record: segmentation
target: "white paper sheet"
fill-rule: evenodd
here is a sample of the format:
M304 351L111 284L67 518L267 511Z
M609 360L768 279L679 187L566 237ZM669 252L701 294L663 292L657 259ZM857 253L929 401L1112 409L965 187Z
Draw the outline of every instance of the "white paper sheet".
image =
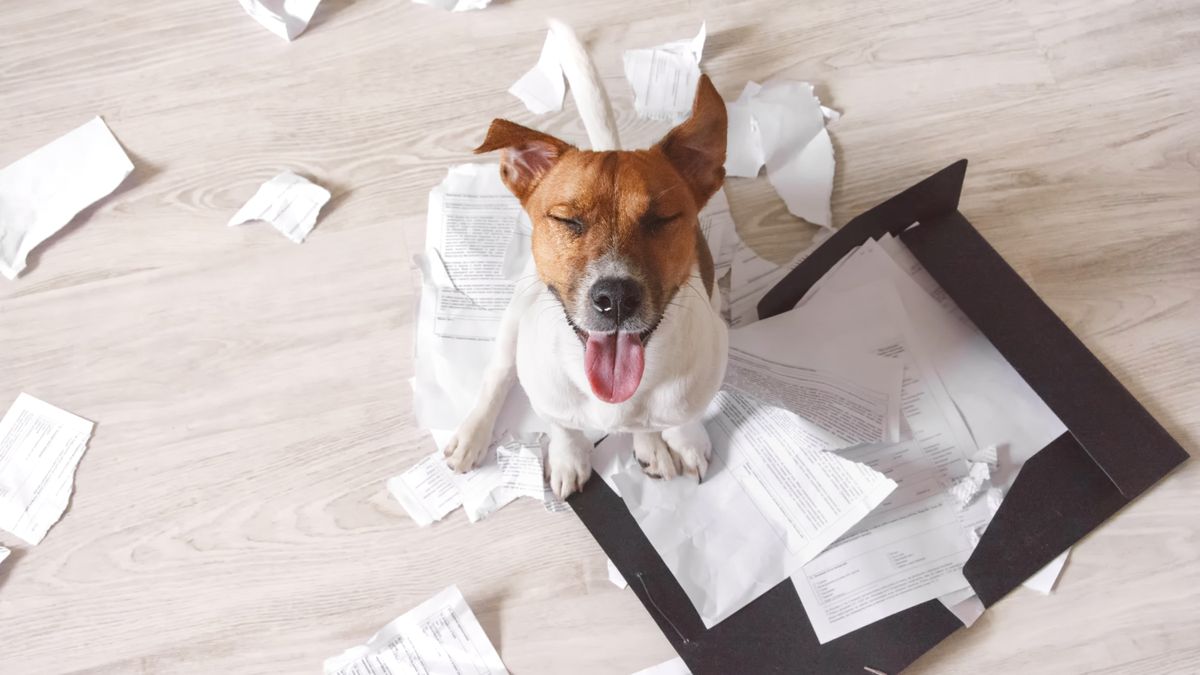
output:
M956 506L942 487L966 473L966 459L978 451L909 322L895 290L885 284L877 284L847 292L826 292L827 286L790 314L809 318L795 328L799 332L814 324L813 316L858 318L865 330L841 336L843 343L858 335L863 348L873 348L881 355L891 355L905 363L904 414L913 439L900 443L851 449L842 453L846 458L865 463L897 481L900 487L875 511L792 578L819 640L823 643L909 607L968 587L960 569L973 549ZM873 326L882 331L872 337L865 327Z
M0 546L0 564L2 564L5 559L10 555L11 551L7 548L3 546Z
M731 326L738 327L745 326L758 320L757 305L767 292L810 255L832 235L832 231L822 228L817 233L809 246L798 254L786 265L778 265L760 257L745 242L738 241L731 265L731 275L729 303L731 310Z
M68 504L73 488L75 470L85 450L93 428L93 423L23 393L18 397L0 422L0 528L13 534L30 544L39 544L50 528L60 519Z
M1067 561L1071 549L1067 549L1021 585L1044 595L1049 595L1053 590Z
M252 18L273 33L288 41L292 41L306 29L318 5L321 0L239 0L242 7Z
M457 587L450 586L382 628L363 645L326 660L323 668L325 675L424 675L447 674L470 675L507 675L507 671L494 647Z
M628 583L619 570L611 560L606 559L607 573L609 581L614 585L623 590L628 588Z
M229 221L228 226L235 226L254 221L267 221L294 243L302 243L315 224L321 207L331 198L329 191L290 171L285 171L262 184L251 198Z
M414 406L418 423L425 428L453 430L471 410L492 356L493 344L503 314L517 288L530 288L533 275L529 238L531 226L519 202L501 182L498 164L468 164L451 167L445 180L430 193L425 253L416 260L424 275L416 328ZM543 423L534 415L520 386L512 387L492 436L497 442L505 436L546 431Z
M539 115L561 110L566 92L566 82L552 31L548 31L536 65L524 74L521 78L510 87L509 92L521 100L529 111Z
M838 343L799 343L792 328L794 316L781 316L730 331L729 359L724 387L742 392L765 403L791 411L800 417L805 434L827 450L900 440L900 409L904 366L898 360L866 353L841 350Z
M609 436L595 450L593 468L620 494L635 519L696 608L705 626L712 627L780 582L874 508L894 489L896 484L864 466L826 452L815 442L805 442L797 415L763 404L735 392L721 391L711 407L705 421L714 448L708 472L702 484L683 477L664 482L647 477L632 456L630 436L622 434Z
M635 94L635 108L641 117L678 122L684 120L690 113L701 73L699 67L706 38L706 24L702 24L697 35L691 39L675 41L649 48L627 50L624 55L624 72Z
M100 117L95 117L90 121L0 170L0 274L13 281L25 267L29 253L71 221L79 212L115 190L133 170L132 164L111 132Z
M727 103L728 130L727 134L726 177L756 177L765 163L765 153L761 133L750 104L751 99L761 90L761 85L752 81L746 84L737 101Z
M419 4L433 6L444 10L458 12L484 9L490 4L491 0L412 0L415 4Z
M691 672L680 657L677 657L668 661L634 673L633 675L691 675Z

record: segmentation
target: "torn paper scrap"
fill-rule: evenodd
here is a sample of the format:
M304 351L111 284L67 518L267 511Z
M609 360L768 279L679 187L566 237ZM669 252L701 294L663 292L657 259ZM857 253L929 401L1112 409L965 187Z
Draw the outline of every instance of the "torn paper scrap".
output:
M25 267L29 253L71 221L79 212L114 191L133 170L133 165L101 118L95 118L0 170L0 274L13 281Z
M720 279L730 271L738 241L738 237L727 197L722 187L710 198L698 215L700 229L708 244L714 263L715 278Z
M388 490L400 503L410 517L418 526L423 527L440 520L462 505L462 497L454 473L448 468L443 452L439 449L419 462L399 476L391 478L387 483Z
M239 0L242 7L253 19L271 32L288 41L295 40L306 28L321 0Z
M610 559L606 559L607 574L610 582L614 585L623 590L628 588L628 583L614 563Z
M329 200L331 195L329 191L290 171L285 171L263 184L249 201L234 215L227 225L234 226L253 221L267 221L294 243L302 243L314 226L321 207Z
M546 486L543 470L543 450L540 438L535 440L510 440L497 449L497 461L502 479L498 489L510 492L518 497L526 497L540 500L544 500Z
M382 628L363 645L349 649L340 655L327 659L323 664L324 675L403 674L430 674L453 673L476 675L507 675L507 671L494 647L457 587L450 586Z
M681 657L677 657L670 660L652 667L639 671L632 675L692 675L691 672L683 661Z
M566 84L560 63L560 59L556 46L553 31L548 31L538 60L533 68L528 71L510 87L509 92L521 100L529 111L539 115L561 110L566 92Z
M694 38L672 42L649 48L627 50L624 55L624 72L635 94L635 108L640 116L652 119L680 122L690 114L701 72L699 67L706 38L706 24L702 24L698 33Z
M1028 579L1022 582L1022 586L1038 592L1044 595L1049 595L1053 590L1068 559L1070 548L1061 554Z
M962 622L965 627L971 627L984 612L985 608L973 589L969 587L938 598L941 603Z
M991 474L991 470L988 464L981 462L968 462L969 469L966 475L956 480L948 491L957 504L960 510L969 506L978 494L988 485Z
M491 0L411 0L416 4L422 4L437 7L444 10L458 12L484 9L490 4Z
M26 394L21 393L0 422L0 528L13 534L30 544L39 544L50 528L60 519L68 504L73 488L75 470L84 452L94 426L92 422L62 410Z
M3 546L0 546L0 564L10 555L11 551L7 548Z
M769 181L792 214L818 225L832 227L830 203L835 165L832 142L825 128L826 112L814 92L813 86L806 82L775 80L761 85L750 81L737 101L727 104L729 115L729 130L726 168L729 176L757 176L760 167L765 164Z

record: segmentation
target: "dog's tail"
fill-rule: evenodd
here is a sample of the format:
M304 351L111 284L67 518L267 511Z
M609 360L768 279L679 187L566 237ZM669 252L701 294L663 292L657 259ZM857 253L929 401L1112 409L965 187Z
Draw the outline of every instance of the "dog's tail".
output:
M603 87L592 60L572 29L564 23L555 19L549 19L548 23L557 43L561 68L568 82L575 102L587 132L592 149L598 151L616 150L620 148L616 122L610 101Z

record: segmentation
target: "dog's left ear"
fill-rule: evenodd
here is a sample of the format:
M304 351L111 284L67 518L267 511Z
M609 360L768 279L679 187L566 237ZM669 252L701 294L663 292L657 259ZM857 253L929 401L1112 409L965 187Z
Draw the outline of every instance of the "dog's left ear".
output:
M725 175L724 165L726 156L728 122L725 102L720 96L707 75L702 75L698 84L690 118L670 131L655 147L663 153L689 185L699 207L703 207L708 200L722 185Z
M523 204L543 177L566 152L575 149L570 144L547 134L501 119L494 119L483 142L474 152L479 154L501 149L501 179Z

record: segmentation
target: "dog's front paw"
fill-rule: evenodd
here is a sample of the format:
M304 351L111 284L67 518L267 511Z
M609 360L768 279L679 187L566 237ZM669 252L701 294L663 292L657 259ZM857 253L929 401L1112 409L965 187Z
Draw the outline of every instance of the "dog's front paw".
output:
M662 437L673 453L677 456L680 463L682 472L702 480L707 472L712 449L711 441L703 424L697 421L663 431Z
M491 430L490 426L469 418L462 424L443 450L448 466L455 471L461 473L469 471L477 466L486 455L491 438Z
M547 456L549 484L555 495L562 499L577 491L581 491L592 473L590 462L591 445L583 435L575 431L551 435Z
M671 449L660 432L640 432L633 435L633 447L634 455L646 474L654 478L670 479L679 474L681 467L680 458Z

